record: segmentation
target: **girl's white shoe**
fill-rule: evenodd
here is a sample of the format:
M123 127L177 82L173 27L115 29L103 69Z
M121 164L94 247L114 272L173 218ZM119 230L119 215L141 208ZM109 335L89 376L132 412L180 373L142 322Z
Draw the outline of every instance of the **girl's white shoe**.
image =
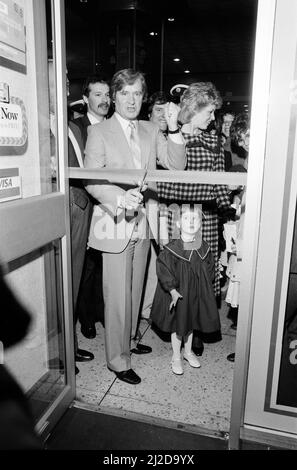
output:
M196 368L202 367L196 355L191 351L188 355L185 351L183 356L184 358L184 359L188 361L191 367Z
M177 375L182 375L184 372L182 363L182 359L180 358L172 358L171 364L172 370L173 373Z

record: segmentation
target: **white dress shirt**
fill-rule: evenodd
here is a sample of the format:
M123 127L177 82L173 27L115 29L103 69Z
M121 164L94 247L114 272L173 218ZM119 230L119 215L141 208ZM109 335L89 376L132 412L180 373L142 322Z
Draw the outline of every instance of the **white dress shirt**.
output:
M120 124L122 128L128 143L128 144L131 149L131 131L130 120L124 119L121 115L116 112L114 113ZM135 155L132 148L132 155L134 160L134 164L136 169L141 169L141 158L140 154L141 154L139 142L138 131L138 121L136 120L131 121L134 123L135 128L134 135L136 140L137 141L133 143L138 146L138 155Z
M92 114L89 112L87 112L87 116L89 120L91 125L97 124L98 122L102 122Z

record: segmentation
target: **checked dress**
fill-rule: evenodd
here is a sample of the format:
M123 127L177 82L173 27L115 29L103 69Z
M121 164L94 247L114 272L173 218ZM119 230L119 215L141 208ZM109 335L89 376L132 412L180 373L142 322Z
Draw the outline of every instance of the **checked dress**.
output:
M218 238L218 209L224 210L230 208L230 199L228 193L228 187L224 185L218 185L194 183L164 183L158 183L158 193L161 202L166 203L169 211L168 218L168 224L174 225L175 214L170 214L170 206L173 207L177 204L201 204L204 216L202 219L202 234L203 238L209 245L215 260L215 272L214 289L216 297L220 295L220 280ZM196 135L183 133L186 145L187 164L185 170L190 171L225 171L224 154L224 150L223 145L218 136L204 132ZM173 232L169 225L169 234Z

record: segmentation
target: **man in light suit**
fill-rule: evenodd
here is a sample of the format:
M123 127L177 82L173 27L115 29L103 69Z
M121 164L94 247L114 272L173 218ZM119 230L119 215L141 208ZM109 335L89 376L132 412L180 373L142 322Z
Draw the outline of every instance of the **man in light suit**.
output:
M81 332L86 338L91 339L96 337L96 330L95 323L100 320L103 324L104 306L102 288L102 252L89 248L86 253L78 297L76 314L81 324ZM83 88L83 100L87 107L87 113L83 116L78 118L73 121L80 129L85 148L87 137L87 128L91 125L96 124L105 120L110 107L110 87L106 80L98 76L90 76L85 81Z
M94 208L88 245L103 252L103 290L105 306L105 342L107 365L119 379L130 384L138 384L142 380L131 367L131 353L142 354L151 352L151 347L138 343L134 343L136 332L146 264L151 235L158 240L158 208L156 187L154 183L146 187L124 184L114 184L100 180L87 182L87 191L100 203ZM166 168L180 170L185 167L185 147L177 123L178 107L171 102L166 105L165 114L169 131L169 137L167 141L156 126L150 122L137 120L142 104L147 92L145 80L142 73L129 69L124 69L115 74L111 83L111 96L115 106L115 113L110 119L88 128L88 137L85 152L85 168L133 169L155 169L157 163Z

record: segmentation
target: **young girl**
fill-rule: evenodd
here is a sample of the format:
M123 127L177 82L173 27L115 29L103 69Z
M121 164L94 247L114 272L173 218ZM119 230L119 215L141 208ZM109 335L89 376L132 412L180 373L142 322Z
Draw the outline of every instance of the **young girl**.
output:
M202 226L201 211L198 204L193 206L185 205L181 206L180 218L176 223L180 231L180 238L172 241L166 245L157 260L157 270L158 282L151 313L151 319L162 331L171 332L171 341L173 352L171 364L173 373L178 374L183 374L183 365L181 352L182 340L184 344L183 358L194 368L201 367L198 359L192 350L193 329L206 333L210 333L220 330L220 321L212 282L214 278L214 258L207 243L202 238L201 230Z

